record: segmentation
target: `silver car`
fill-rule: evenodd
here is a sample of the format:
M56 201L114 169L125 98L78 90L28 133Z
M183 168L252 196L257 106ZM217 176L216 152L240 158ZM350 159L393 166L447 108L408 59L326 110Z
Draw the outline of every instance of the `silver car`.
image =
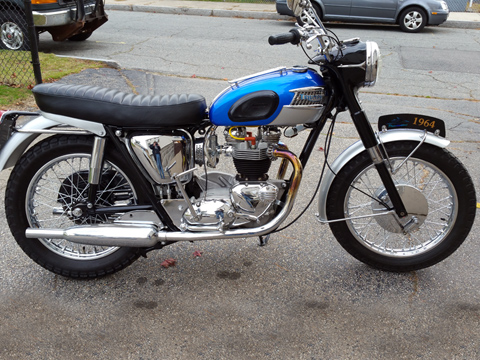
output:
M326 0L310 0L312 4L311 11L315 10L322 21L332 21L398 24L403 31L410 32L419 32L427 25L439 25L443 23L447 20L449 13L449 9L446 1L436 0ZM276 9L279 14L293 16L292 12L287 6L286 0L276 0ZM308 20L297 17L297 21L301 24Z

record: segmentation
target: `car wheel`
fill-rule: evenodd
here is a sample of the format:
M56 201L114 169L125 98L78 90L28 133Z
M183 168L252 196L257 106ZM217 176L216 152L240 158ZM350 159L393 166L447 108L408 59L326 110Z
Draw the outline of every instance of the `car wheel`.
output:
M427 22L427 16L424 10L418 7L412 7L407 9L402 12L399 18L399 23L400 27L403 31L413 33L420 32L425 26Z
M311 2L312 6L308 10L310 17L315 18L315 14L319 18L321 19L322 15L320 7L317 3L313 2L312 3ZM302 15L296 18L297 22L300 26L302 26L308 23L309 21L307 17L302 13Z
M0 17L0 48L8 50L27 50L30 48L27 27L24 17L23 13L15 13L12 11L6 10Z

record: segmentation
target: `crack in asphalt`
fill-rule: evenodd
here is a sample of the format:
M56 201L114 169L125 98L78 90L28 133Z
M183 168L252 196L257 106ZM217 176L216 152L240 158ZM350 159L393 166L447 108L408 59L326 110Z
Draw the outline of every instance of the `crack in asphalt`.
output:
M113 57L116 55L127 54L132 52L137 46L142 44L153 39L149 38L147 38L142 41L136 43L131 46L129 50L124 51L120 51L112 53L110 56Z

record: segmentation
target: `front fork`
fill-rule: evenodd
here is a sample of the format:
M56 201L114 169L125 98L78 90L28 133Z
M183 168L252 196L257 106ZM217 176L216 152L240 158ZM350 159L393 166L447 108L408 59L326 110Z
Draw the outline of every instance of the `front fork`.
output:
M390 172L386 164L386 160L384 159L374 132L372 127L363 109L360 109L351 115L353 120L362 141L375 166L388 194L393 206L394 210L399 217L402 218L408 215L407 211L394 183Z

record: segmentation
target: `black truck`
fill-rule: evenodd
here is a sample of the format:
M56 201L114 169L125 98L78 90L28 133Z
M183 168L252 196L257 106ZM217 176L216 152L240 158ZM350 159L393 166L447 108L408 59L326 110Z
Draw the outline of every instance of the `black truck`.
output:
M94 30L106 22L108 18L104 10L104 4L103 0L31 0L31 4L35 28L37 35L43 32L50 32L54 41L62 41L67 39L73 41L83 41L90 37ZM28 50L30 42L28 35L28 29L25 18L25 7L24 0L0 0L0 49L15 50Z

